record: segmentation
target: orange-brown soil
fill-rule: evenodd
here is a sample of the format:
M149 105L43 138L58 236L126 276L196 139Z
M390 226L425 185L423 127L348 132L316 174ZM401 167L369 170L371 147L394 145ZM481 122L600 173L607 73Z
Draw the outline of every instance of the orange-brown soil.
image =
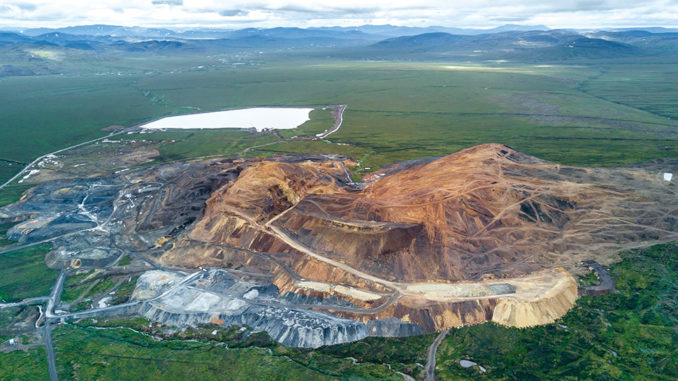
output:
M526 326L551 322L571 308L576 298L576 283L570 274L580 260L594 259L606 265L614 261L619 250L678 238L676 186L662 182L660 173L640 168L576 168L543 161L496 144L478 146L422 165L418 165L393 174L374 173L360 190L349 188L340 161L288 163L262 160L246 167L235 180L212 194L203 217L160 259L165 262L185 266L222 266L238 264L272 274L280 290L313 294L331 294L355 303L356 309L330 312L363 320L385 317L396 317L421 324L427 331L490 320L513 326ZM515 286L515 294L483 294L484 285L501 282Z

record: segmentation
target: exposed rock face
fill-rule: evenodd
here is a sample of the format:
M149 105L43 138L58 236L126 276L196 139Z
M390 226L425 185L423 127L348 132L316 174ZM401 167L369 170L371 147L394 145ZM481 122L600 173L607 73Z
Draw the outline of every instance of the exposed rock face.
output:
M407 281L424 280L478 280L489 274L497 277L524 274L555 265L571 266L582 259L618 251L621 243L661 240L678 233L678 219L674 208L667 214L657 208L647 209L647 205L675 205L672 194L654 174L639 170L575 168L542 161L499 145L485 145L466 150L377 180L360 192L308 196L275 221L276 225L312 249L357 267L393 280Z
M420 325L404 322L396 318L388 318L386 319L371 320L367 322L367 329L370 336L391 337L404 337L416 335L420 335L425 333Z
M133 296L138 299L140 295L149 301L141 305L140 313L147 318L171 326L195 326L200 324L213 323L228 325L250 326L255 331L265 331L275 340L285 345L299 347L315 347L343 343L361 339L367 336L367 328L363 323L334 316L327 313L300 308L299 299L292 300L288 297L281 297L274 285L242 281L219 269L211 269L203 272L195 280L182 284L183 277L175 272L163 271L150 271L143 274L139 279ZM320 307L329 302L321 300L312 301L307 298L303 302L310 302ZM390 332L387 328L383 332Z
M404 295L378 312L368 315L360 311L351 311L339 312L340 316L367 321L376 318L384 318L395 317L404 322L415 322L427 332L442 330L448 328L493 321L499 324L514 327L524 327L550 323L566 313L574 304L577 298L577 283L569 272L560 268L546 270L515 278L505 278L499 283L491 283L496 281L486 281L475 283L415 283L418 292L412 292L411 286L401 291ZM474 292L478 285L500 291L480 297Z
M201 324L218 322L226 326L235 325L252 327L254 331L265 331L273 339L287 346L316 348L321 346L339 344L359 340L367 336L367 330L364 324L351 320L338 318L325 313L303 310L280 308L252 306L235 314L218 314L202 312L169 311L156 304L149 304L139 313L152 320L170 326L195 326Z
M94 182L82 181L74 182L66 180L57 181L48 187L37 187L32 190L29 197L19 204L21 208L17 210L17 214L14 218L27 218L30 219L13 227L7 233L8 238L22 243L38 241L57 235L66 234L85 229L97 227L97 219L103 220L109 217L113 209L113 200L122 187L109 179ZM11 213L14 208L10 207L4 208Z
M242 167L231 160L212 160L198 163L166 165L123 172L102 178L59 180L44 183L27 191L19 202L0 208L0 221L18 223L7 232L9 237L23 243L29 243L49 239L54 240L55 248L47 257L47 263L53 267L67 267L76 261L85 267L107 266L126 252L139 252L151 256L159 252L162 245L153 245L159 240L176 235L203 214L205 202L216 189L236 178Z
M501 324L520 327L548 323L567 312L577 298L576 284L565 270L549 275L549 284L539 289L540 295L526 297L519 288L512 297L505 297L522 277L537 277L543 269L563 267L572 271L580 260L596 259L606 264L614 260L615 253L624 248L678 238L678 217L674 186L663 184L657 174L642 168L578 168L546 162L493 143L472 148L443 158L393 166L370 177L359 191L348 186L337 163L297 163L263 162L245 169L234 182L215 192L207 203L204 217L195 223L191 231L161 258L165 263L215 266L224 261L250 265L263 259L275 276L275 284L284 292L330 295L350 301L363 311L331 310L335 314L365 321L395 317L415 322L428 331L492 320ZM441 298L439 287L428 283L476 282L472 285L445 290ZM212 249L195 251L196 241ZM508 281L488 287L492 279ZM419 293L412 284L425 284Z
M499 324L521 328L551 323L566 313L574 304L578 296L577 289L578 289L576 280L566 271L562 269L554 269L562 275L558 279L557 284L543 292L541 292L531 298L526 298L522 300L499 298L497 304L494 308L492 316L492 321Z
M168 271L155 270L151 271L148 271L142 274L137 280L136 286L131 298L133 300L144 300L151 299L159 295L180 281L183 277L179 273Z

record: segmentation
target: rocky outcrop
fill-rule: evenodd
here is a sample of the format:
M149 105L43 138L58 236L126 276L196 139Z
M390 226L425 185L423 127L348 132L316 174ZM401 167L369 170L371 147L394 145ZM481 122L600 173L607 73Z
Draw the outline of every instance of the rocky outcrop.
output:
M552 323L557 319L566 314L574 305L578 297L577 288L578 290L577 282L572 275L563 269L555 269L563 275L555 286L531 298L525 298L525 300L509 299L500 298L495 307L492 316L492 321L502 325L521 328Z
M383 319L371 320L366 323L367 329L370 336L391 337L404 337L424 334L425 333L422 327L416 324L405 322L399 319L393 318Z
M320 308L340 304L337 300L316 298L308 296L294 297L286 294L282 295L274 285L259 281L244 281L221 269L209 269L195 274L191 280L187 275L171 271L149 271L140 276L132 298L140 302L139 313L151 320L170 326L194 326L210 323L226 325L250 326L255 332L264 331L273 339L285 345L299 347L315 347L343 343L358 340L367 336L367 327L362 322L341 318L324 312L311 310L303 307L310 305ZM347 307L351 305L343 302Z
M143 273L137 280L135 289L131 297L132 300L137 300L141 301L151 299L156 297L168 290L182 279L184 275L173 271L151 270Z
M215 322L227 326L234 325L251 327L255 332L265 331L271 338L285 345L295 347L308 347L315 348L320 346L344 343L359 340L367 336L367 328L362 322L338 318L329 314L314 311L266 306L249 306L233 314L224 314L203 312L171 311L163 309L161 304L149 303L144 305L140 313L151 320L170 326L194 326Z

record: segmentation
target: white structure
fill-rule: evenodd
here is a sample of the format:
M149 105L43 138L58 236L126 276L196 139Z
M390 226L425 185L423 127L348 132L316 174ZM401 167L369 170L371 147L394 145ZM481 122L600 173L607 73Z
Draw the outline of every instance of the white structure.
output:
M16 345L15 344L15 339L13 338L12 337L9 341L9 345L12 346Z
M671 173L664 173L663 176L663 180L667 182L670 182L672 179L673 174Z

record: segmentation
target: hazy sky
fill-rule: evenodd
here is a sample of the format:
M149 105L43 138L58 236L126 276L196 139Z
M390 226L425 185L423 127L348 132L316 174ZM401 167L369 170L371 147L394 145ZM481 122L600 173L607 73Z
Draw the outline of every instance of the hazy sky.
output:
M105 24L151 26L219 26L232 28L286 26L353 26L367 24L387 24L417 26L440 25L454 27L491 27L509 23L534 25L541 24L556 28L587 28L641 26L678 26L678 0L457 0L389 1L365 0L270 0L248 1L190 0L0 0L0 26L26 27L79 25L101 23Z

